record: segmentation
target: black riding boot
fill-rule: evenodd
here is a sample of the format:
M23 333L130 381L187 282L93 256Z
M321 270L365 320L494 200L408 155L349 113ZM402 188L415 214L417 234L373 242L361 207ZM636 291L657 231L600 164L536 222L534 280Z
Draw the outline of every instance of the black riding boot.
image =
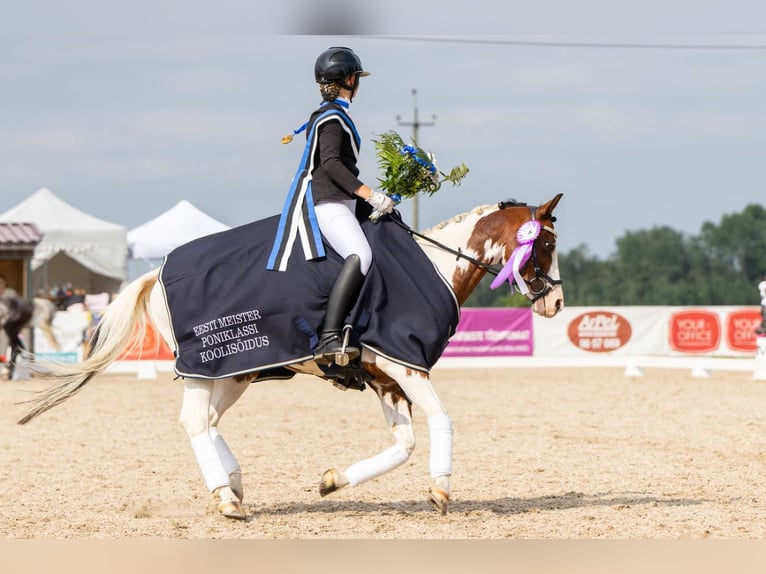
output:
M342 352L342 324L349 311L355 302L365 277L361 272L359 255L352 254L346 259L329 295L326 312L319 340L313 359L319 364L328 365L335 362L343 366L360 355L359 349L354 347L346 347L344 356Z

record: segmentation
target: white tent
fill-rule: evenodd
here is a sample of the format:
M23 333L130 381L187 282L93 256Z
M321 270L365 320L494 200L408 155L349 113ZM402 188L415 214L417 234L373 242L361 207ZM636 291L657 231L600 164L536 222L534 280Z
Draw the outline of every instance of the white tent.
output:
M194 239L229 229L229 226L207 215L187 200L181 200L174 206L153 219L129 231L127 235L130 256L134 259L160 259L175 248Z
M0 215L0 222L24 222L36 224L43 234L43 238L36 248L31 262L33 290L48 289L55 285L63 285L70 281L73 287L83 289L91 293L108 292L117 292L127 276L127 230L124 226L105 221L85 213L63 201L46 188L42 188L16 206Z

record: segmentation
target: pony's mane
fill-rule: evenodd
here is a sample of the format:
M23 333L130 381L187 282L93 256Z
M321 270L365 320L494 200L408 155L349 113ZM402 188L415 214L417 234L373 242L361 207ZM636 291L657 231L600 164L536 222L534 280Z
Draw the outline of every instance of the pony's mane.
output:
M497 204L488 205L488 204L475 207L471 211L456 215L450 218L449 220L439 223L425 231L426 234L461 222L472 215L481 215L491 210L497 209Z

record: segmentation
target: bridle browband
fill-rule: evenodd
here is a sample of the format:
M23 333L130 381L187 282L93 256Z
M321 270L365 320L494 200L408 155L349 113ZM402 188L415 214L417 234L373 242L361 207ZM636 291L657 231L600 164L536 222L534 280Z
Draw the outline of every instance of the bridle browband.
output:
M456 256L456 260L463 259L495 276L499 275L499 270L495 267L466 254L460 248L454 249L438 241L414 230L402 221L400 217L392 212L390 218L403 229L412 235L416 236L447 252ZM530 256L534 266L535 278L527 282L531 295L530 299L532 303L545 296L552 290L554 286L562 284L562 280L555 280L541 270L538 264L534 248ZM510 207L529 207L531 220L536 220L536 207L511 200L498 202L498 208L503 209ZM557 232L551 227L543 224L542 228L557 237ZM543 284L537 289L532 286L536 281ZM551 216L551 221L555 222L555 217Z

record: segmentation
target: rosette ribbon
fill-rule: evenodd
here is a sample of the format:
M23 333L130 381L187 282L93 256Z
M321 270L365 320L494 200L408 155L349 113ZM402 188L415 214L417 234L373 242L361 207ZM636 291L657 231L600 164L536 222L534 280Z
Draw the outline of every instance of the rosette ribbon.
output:
M514 281L516 289L521 293L526 295L529 291L528 285L521 275L520 270L529 259L532 253L534 242L540 234L541 228L540 222L536 220L530 220L521 225L517 232L517 246L504 266L490 285L490 289L495 289L502 285L504 281L508 280L513 293Z

